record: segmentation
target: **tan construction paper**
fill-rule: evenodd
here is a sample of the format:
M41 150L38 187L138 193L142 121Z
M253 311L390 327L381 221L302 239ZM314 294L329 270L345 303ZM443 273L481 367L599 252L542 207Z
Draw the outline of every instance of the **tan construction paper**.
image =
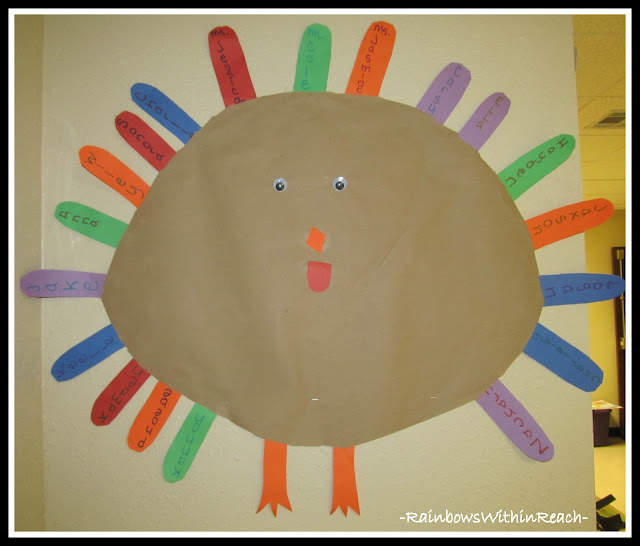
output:
M293 445L353 446L390 434L475 400L503 373L524 348L538 320L543 301L532 243L523 219L495 172L459 136L416 108L375 97L303 92L262 97L229 107L208 122L158 175L117 248L102 296L109 316L123 343L142 367L183 395L262 438ZM330 282L325 291L312 291L306 278L310 261L330 264ZM313 228L325 235L317 249L305 244ZM286 179L285 191L273 189L276 178ZM343 176L347 185L339 192L332 182Z

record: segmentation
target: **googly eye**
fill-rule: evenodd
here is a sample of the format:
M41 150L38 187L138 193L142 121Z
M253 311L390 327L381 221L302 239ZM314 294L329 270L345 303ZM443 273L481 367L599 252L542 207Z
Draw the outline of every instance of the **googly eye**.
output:
M273 186L276 191L281 192L285 191L287 188L287 181L283 178L278 177L274 181Z
M336 191L340 191L344 190L347 186L347 181L344 177L340 176L336 177L333 181L333 186Z

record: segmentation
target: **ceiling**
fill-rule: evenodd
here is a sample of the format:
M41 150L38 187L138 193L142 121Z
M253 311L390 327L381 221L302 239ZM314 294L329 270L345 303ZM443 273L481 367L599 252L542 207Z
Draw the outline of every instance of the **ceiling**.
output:
M626 108L626 41L625 20L629 15L573 15L576 62L576 79L578 110L580 152L584 199L605 198L611 201L616 209L626 209L626 143L625 122L617 121ZM610 121L602 126L596 126L598 122L608 117Z

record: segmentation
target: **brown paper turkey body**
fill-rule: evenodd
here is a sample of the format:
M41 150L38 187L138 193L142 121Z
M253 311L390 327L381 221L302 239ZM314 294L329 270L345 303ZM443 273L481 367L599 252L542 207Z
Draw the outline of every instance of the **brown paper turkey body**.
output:
M189 398L263 438L293 445L351 446L384 436L476 399L521 353L537 322L542 305L539 277L529 231L499 178L461 138L418 109L379 98L323 93L289 93L258 98L229 108L210 120L159 174L148 197L135 214L115 254L102 297L117 334L142 367Z

